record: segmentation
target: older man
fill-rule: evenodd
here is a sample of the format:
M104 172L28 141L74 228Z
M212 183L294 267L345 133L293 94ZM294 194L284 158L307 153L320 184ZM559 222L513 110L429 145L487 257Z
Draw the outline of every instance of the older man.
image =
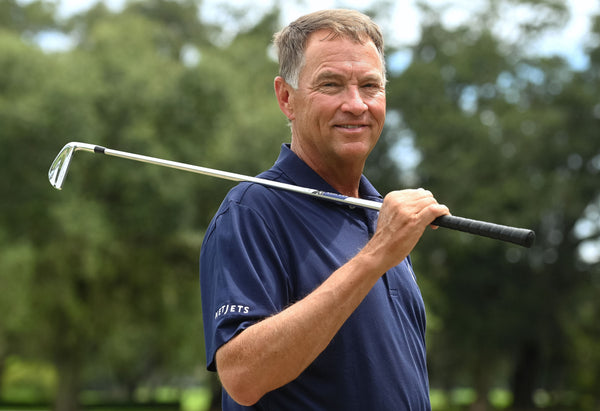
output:
M446 207L438 204L430 192L421 189L392 192L385 197L380 213L333 203L244 182L230 192L208 228L202 248L200 270L208 369L217 371L224 388L223 409L322 410L430 410L425 351L425 309L408 254L435 217L450 213ZM327 10L306 15L293 22L274 37L281 68L274 85L278 104L292 127L291 145L284 145L275 165L260 177L378 201L382 198L362 173L366 159L377 142L384 124L386 104L383 41L379 28L366 15L350 10Z

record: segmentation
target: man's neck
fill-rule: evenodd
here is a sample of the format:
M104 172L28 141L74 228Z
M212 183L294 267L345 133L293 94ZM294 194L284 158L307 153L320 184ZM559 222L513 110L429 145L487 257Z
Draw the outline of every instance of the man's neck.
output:
M324 164L315 162L300 153L296 152L297 156L302 160L325 181L341 194L350 197L359 197L359 187L363 169L362 164L357 164L357 162L347 163L339 162L336 164Z
M353 197L359 197L359 186L362 173L362 169L358 170L350 170L347 168L335 168L330 170L324 169L314 169L323 179L342 195Z

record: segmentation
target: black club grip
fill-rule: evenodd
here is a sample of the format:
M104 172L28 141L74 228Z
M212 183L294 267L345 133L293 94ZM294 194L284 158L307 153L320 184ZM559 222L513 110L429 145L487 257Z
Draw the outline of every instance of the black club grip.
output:
M535 239L535 234L532 230L507 226L455 216L445 215L435 219L432 224L442 227L452 229L503 241L514 243L528 248L531 247Z

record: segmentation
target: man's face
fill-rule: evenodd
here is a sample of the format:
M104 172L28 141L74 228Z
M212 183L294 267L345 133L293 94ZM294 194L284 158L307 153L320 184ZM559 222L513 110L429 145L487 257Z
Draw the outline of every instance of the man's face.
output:
M370 40L363 45L344 38L323 40L329 33L325 31L317 31L309 37L305 52L305 64L300 73L298 88L290 93L290 101L291 113L288 117L292 120L292 149L313 168L332 167L355 164L361 167L378 140L384 124L386 106L385 87L382 64L374 44Z

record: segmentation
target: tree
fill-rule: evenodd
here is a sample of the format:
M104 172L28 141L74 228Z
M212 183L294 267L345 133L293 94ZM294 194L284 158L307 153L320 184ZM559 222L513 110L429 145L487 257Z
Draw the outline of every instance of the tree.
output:
M15 34L1 33L0 38L0 102L2 158L4 192L11 192L10 201L1 201L3 258L0 290L7 294L6 303L21 303L12 320L0 325L0 359L10 354L49 361L57 367L58 383L55 410L77 410L79 389L90 385L107 388L118 387L122 399L131 399L138 386L166 380L178 385L197 373L202 357L200 306L197 279L197 257L205 228L229 186L220 181L149 166L136 166L117 160L77 154L63 192L53 191L44 177L53 157L66 141L84 141L175 160L256 173L274 160L265 153L274 153L289 134L272 96L272 78L277 66L268 56L268 45L277 14L268 15L259 25L237 36L231 44L216 47L207 40L210 27L199 24L196 2L155 2L133 3L120 13L111 13L101 4L64 24L79 38L74 50L47 55ZM253 81L240 74L239 66L246 65ZM196 51L197 59L185 59L184 50Z
M491 385L512 383L515 409L531 407L533 389L563 389L565 367L571 343L563 318L573 318L572 304L589 285L590 268L580 261L578 250L581 239L575 235L574 228L583 215L586 207L598 198L596 157L600 149L596 133L598 121L593 114L597 85L586 76L576 73L561 59L528 58L516 48L509 48L489 31L477 25L448 31L433 17L413 51L414 60L406 72L390 81L388 109L398 111L413 135L422 158L417 170L421 185L430 189L457 214L513 225L534 228L538 235L536 245L529 251L456 233L440 232L425 237L416 253L416 264L424 266L428 275L423 288L433 321L430 334L433 382L445 388L460 383L473 385L478 393L478 406L484 406Z
M55 29L59 27L54 18L55 6L51 3L40 1L34 1L22 6L17 0L5 0L0 3L0 28L18 33L23 34L30 38L41 31L50 29Z

